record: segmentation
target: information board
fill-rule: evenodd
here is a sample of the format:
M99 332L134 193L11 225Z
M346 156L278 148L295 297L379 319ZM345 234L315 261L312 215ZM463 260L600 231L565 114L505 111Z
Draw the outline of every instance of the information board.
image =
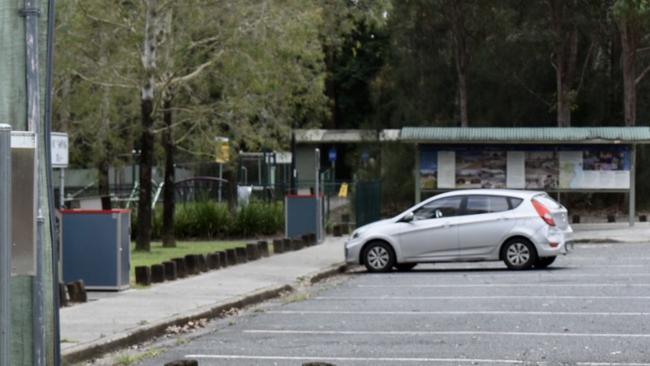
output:
M502 188L544 190L569 189L630 189L630 151L628 147L604 145L586 146L570 146L558 148L551 148L544 146L516 147L508 146L470 149L464 148L448 148L438 150L431 146L422 146L420 153L420 181L422 190L475 188Z

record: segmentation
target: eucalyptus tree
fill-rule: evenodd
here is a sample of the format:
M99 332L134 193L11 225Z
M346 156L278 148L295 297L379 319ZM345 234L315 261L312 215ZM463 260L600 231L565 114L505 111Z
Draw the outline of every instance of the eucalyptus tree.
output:
M650 1L646 0L617 0L613 7L619 31L622 49L622 53L624 98L624 116L626 125L631 126L636 125L637 113L637 87L650 71L650 61L639 73L638 68L638 63L642 56L650 50L650 41L648 33L650 30Z

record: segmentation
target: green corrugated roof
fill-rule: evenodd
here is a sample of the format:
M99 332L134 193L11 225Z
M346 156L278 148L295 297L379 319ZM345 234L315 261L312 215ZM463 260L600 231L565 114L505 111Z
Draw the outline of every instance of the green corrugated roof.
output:
M571 127L561 128L551 127L529 128L490 128L468 127L464 128L458 127L405 127L401 129L400 140L404 142L439 143L539 143L547 144L568 143L582 144L601 143L609 144L626 143L650 143L650 127Z

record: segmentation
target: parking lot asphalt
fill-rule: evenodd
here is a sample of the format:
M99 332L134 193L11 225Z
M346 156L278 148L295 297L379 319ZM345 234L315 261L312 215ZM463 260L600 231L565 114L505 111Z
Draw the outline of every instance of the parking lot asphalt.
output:
M200 365L297 365L317 361L340 365L650 365L650 244L581 244L569 256L561 257L547 270L508 271L501 262L421 265L409 272L371 274L358 270L312 289L306 295L266 303L241 315L214 322L207 330L185 342L177 342L157 356L144 361L141 365L152 366L179 359L197 359Z

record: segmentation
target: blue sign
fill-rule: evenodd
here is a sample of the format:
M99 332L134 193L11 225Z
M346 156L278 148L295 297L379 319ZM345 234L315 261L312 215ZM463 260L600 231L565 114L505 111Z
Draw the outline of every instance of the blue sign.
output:
M337 159L337 152L335 148L333 147L329 149L328 154L329 159L331 162L335 162Z

